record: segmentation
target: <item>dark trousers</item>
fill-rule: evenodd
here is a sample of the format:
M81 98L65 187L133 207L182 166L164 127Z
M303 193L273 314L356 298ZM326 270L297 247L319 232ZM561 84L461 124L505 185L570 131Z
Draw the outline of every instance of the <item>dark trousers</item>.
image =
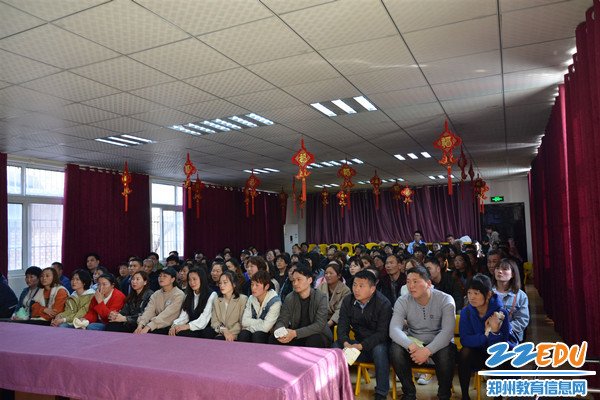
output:
M388 396L390 382L389 378L390 368L390 363L388 354L389 352L389 342L384 342L377 345L372 350L363 350L357 359L355 363L374 363L376 380L375 392L386 397ZM355 340L349 340L350 345L360 343ZM338 343L335 341L333 347L340 348Z
M121 332L128 333L132 333L137 329L137 325L129 325L125 322L109 322L106 326L106 331Z
M177 335L177 336L198 338L211 339L215 337L216 333L209 324L208 326L201 330L194 330L196 331L188 330L180 331Z
M264 344L268 343L269 339L269 333L260 331L251 332L245 329L240 332L237 340L241 342L264 343Z
M473 371L477 371L486 368L485 362L489 356L486 351L478 348L462 347L462 348L458 356L458 370L459 380L461 388L462 398L464 400L470 399L469 394L468 394L471 375ZM507 361L496 368L502 370L516 369L511 365L510 361Z
M451 399L451 385L454 374L456 347L453 342L430 356L435 364L434 366L438 381L438 399ZM404 395L407 399L416 398L416 389L413 381L413 377L411 367L418 366L412 360L408 351L396 343L392 343L390 349L390 360L400 381Z
M328 340L323 339L322 335L318 334L314 334L300 339L295 338L288 343L282 343L277 340L272 333L269 337L269 344L285 345L305 347L329 348L331 344Z
M149 331L149 333L154 334L168 335L168 333L170 329L170 327L167 327L163 328L159 328L152 330Z

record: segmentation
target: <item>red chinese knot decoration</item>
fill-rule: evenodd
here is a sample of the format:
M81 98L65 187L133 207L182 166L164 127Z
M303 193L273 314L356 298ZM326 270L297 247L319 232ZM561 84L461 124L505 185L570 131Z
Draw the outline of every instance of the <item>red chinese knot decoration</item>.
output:
M301 198L299 201L299 206L301 213L301 218L303 218L303 211L305 207L305 200L304 202Z
M321 193L324 216L326 216L326 211L328 203L328 198L329 194L324 186Z
M409 214L409 204L414 201L410 198L414 195L414 191L413 190L409 188L408 184L406 184L406 187L401 191L401 195L406 198L402 201L406 204L407 210L407 214Z
M478 174L476 179L474 180L474 184L473 188L474 192L478 199L478 204L479 212L482 213L484 212L484 201L488 197L484 194L490 190L485 181Z
M128 212L128 197L132 192L132 191L129 187L129 185L131 181L131 176L128 170L127 160L125 163L125 168L123 173L121 176L121 181L122 183L124 188L122 193L121 193L125 198L125 212Z
M252 208L252 215L254 215L254 202L255 196L256 198L258 194L256 188L260 185L261 181L255 176L252 169L251 175L250 176L246 182L246 186L248 189L248 194L251 198Z
M467 165L467 160L464 154L462 144L461 147L461 154L459 159L458 160L457 164L461 170L461 200L464 200L464 181L467 177L466 172L465 174L465 169Z
M475 194L474 185L473 179L474 177L474 172L472 164L472 162L471 160L468 172L468 174L470 178L471 187L472 195L472 204L474 201Z
M394 184L390 189L391 190L393 194L393 198L396 202L396 205L397 213L399 216L399 201L402 197L402 188L399 184L397 180Z
M282 221L285 222L285 214L287 203L288 195L284 190L282 186L281 192L278 194L278 198L280 201L281 208L282 214Z
M301 148L296 152L292 158L292 162L299 167L299 171L295 178L298 179L302 179L302 200L306 202L306 185L305 178L309 177L311 173L307 168L310 164L315 162L314 155L307 151L304 145L304 141L302 138Z
M336 197L337 197L339 201L338 204L340 205L342 213L342 218L344 218L344 207L345 207L347 203L346 201L348 198L348 194L342 189L337 193Z
M196 168L190 160L190 157L188 152L187 154L187 160L184 166L184 172L186 176L186 180L183 187L188 189L188 208L191 208L192 199L191 194L191 189L192 185L191 176L197 172Z
M448 128L448 124L446 120L445 125L445 131L440 135L439 139L434 142L434 147L442 151L443 152L443 156L441 160L439 160L439 164L447 166L448 182L448 191L449 195L452 195L452 191L451 168L452 164L456 163L457 159L453 156L452 152L455 147L459 146L462 142L461 138L457 136L452 132Z
M380 191L379 189L382 184L382 182L380 178L377 173L377 170L375 170L375 174L369 181L373 186L374 187L373 194L375 195L376 199L376 210L379 210L379 199Z
M196 218L199 219L199 205L200 201L202 198L201 192L206 186L199 178L197 174L197 178L196 180L192 186L192 189L194 193L193 198L196 202Z
M344 178L344 182L341 186L341 190L347 190L347 200L348 210L352 209L351 208L350 203L350 188L355 185L351 182L352 177L356 176L356 172L348 163L346 158L346 163L339 169L337 173L338 177Z

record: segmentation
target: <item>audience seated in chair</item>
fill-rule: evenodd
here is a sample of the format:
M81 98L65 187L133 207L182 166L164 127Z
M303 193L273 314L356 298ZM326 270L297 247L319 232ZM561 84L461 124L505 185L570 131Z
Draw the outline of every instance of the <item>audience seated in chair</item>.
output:
M342 281L342 268L337 260L333 260L326 266L325 270L324 281L316 288L328 297L328 319L327 326L332 327L338 323L340 306L344 297L350 294L350 290Z
M275 324L280 313L282 303L280 298L274 290L270 289L271 283L269 274L265 271L258 271L253 275L251 285L252 295L248 298L242 318L242 329L238 336L238 341L245 342L264 343L268 343L269 333Z
M425 267L430 274L433 286L436 289L450 295L454 300L456 308L456 312L460 313L464 305L464 297L456 280L448 273L443 271L437 258L429 256L425 260Z
M150 288L150 282L148 274L144 271L136 271L131 279L131 290L125 301L124 305L120 311L111 311L108 316L109 322L105 330L111 331L126 332L132 333L137 327L137 320L142 314L150 299L153 292Z
M108 316L113 311L119 311L123 306L125 302L125 296L122 292L115 288L115 279L112 274L108 273L102 275L97 279L98 287L90 303L90 306L85 316L78 321L86 321L90 324L85 329L92 330L105 330L109 321ZM77 320L74 320L74 325L76 325Z
M31 319L35 320L50 321L57 315L63 312L66 301L69 295L67 291L61 284L56 270L50 267L43 270L40 276L39 288L42 289L37 292L33 299L33 303L31 306Z
M31 315L31 306L33 303L33 299L37 293L41 289L39 285L39 281L42 271L40 267L32 266L25 271L25 278L26 286L21 293L18 300L18 304L11 319L16 320L28 320Z
M237 276L228 270L221 274L219 281L219 285L220 291L217 298L214 301L211 322L211 326L215 332L215 339L230 341L236 340L238 335L241 330L241 323L247 300L247 296L239 293L237 289Z
M71 287L74 289L71 295L66 301L64 311L52 319L51 326L60 327L72 327L74 318L83 318L87 313L89 309L91 301L95 293L90 287L92 279L89 273L86 270L80 269L74 271L71 275Z
M400 296L401 287L406 283L406 276L403 271L402 258L396 254L391 254L386 258L385 265L386 275L382 276L379 286L382 293L389 301L393 305Z
M499 264L495 269L494 278L492 278L492 286L503 304L503 308L508 312L511 325L512 331L521 343L524 339L524 333L529 323L530 317L529 318L528 298L525 292L520 289L521 283L518 268L513 260L506 259L502 259Z

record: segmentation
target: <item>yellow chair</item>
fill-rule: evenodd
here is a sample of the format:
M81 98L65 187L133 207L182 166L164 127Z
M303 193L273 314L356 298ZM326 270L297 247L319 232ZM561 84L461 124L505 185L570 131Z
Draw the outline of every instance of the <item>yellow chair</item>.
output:
M327 250L327 246L329 245L325 244L319 244L318 246L320 247L321 253L321 254L325 255Z
M350 243L342 243L340 247L340 249L344 249L342 248L347 247L349 250L348 256L353 256L354 254L354 246Z
M524 272L524 282L526 285L528 277L531 279L532 279L533 271L533 266L532 262L526 262L523 264Z
M370 383L371 379L368 372L368 369L374 369L375 367L374 363L358 363L357 366L358 367L357 372L357 377L355 391L355 395L358 396L361 390L361 378L364 377L366 384ZM395 400L397 399L396 381L396 374L392 366L390 366L390 370L393 374L392 391L392 398Z
M308 252L312 251L313 248L317 246L316 244L309 244L308 248Z
M333 243L328 246L335 246L338 251L340 250L340 244L336 243Z
M371 250L374 246L378 246L378 244L376 243L370 242L365 245L368 250Z

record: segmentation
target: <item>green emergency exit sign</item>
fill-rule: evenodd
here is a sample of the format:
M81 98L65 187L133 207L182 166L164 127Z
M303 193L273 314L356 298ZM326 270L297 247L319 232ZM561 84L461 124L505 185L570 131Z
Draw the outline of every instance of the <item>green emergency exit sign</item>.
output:
M495 196L491 197L491 202L503 202L504 200L504 196Z

